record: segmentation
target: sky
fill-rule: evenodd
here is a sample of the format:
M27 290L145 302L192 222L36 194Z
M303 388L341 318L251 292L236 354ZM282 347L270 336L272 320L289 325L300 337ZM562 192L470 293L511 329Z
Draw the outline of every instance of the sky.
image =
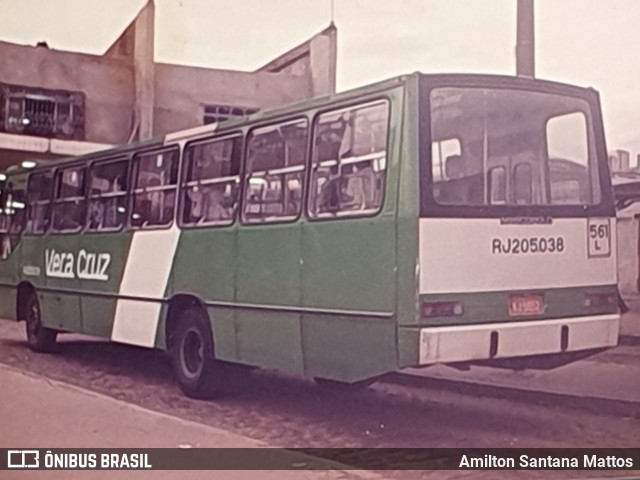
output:
M333 18L338 29L338 90L343 90L397 75L417 71L428 73L461 72L515 74L516 0L334 0ZM633 158L640 153L640 0L535 0L536 77L596 88L600 92L605 121L608 149L624 148L630 150ZM331 0L156 0L156 61L219 68L254 70L328 26L332 18ZM46 41L51 48L102 54L120 34L143 5L146 0L0 0L0 40L22 44Z

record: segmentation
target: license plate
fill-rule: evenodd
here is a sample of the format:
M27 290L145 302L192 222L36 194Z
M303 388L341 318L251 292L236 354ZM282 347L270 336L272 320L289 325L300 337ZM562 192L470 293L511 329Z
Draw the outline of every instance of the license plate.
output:
M509 316L522 316L542 314L544 311L544 305L543 298L538 295L511 295L509 298Z

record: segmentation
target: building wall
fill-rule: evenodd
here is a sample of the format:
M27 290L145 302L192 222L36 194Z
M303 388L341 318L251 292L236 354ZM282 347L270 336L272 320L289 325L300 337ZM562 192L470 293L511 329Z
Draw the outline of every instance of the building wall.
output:
M306 82L310 97L335 93L336 87L337 41L337 29L332 22L327 28L315 35L307 41L291 49L270 62L259 69L258 72L287 73L298 76Z
M0 42L0 79L3 83L72 91L79 91L85 93L85 129L87 141L102 143L121 143L126 141L131 127L132 112L131 108L134 101L134 82L132 68L123 61L90 55L52 50L45 47L32 47Z
M282 73L275 74L262 72L242 72L226 70L197 68L165 64L155 64L155 90L154 131L156 135L203 124L203 104L217 104L256 108L268 108L308 98L310 93L304 77Z
M61 154L92 151L109 145L126 143L202 125L204 105L211 105L263 109L335 92L336 52L336 27L332 25L281 55L257 71L247 72L162 64L154 62L155 26L155 9L153 0L149 0L102 56L52 50L45 46L35 47L0 42L0 83L81 93L85 94L85 137L83 142L56 141ZM4 139L4 147L0 148L0 164L4 167L19 162L19 153L23 152L23 158L46 158L55 154L50 143L46 150L25 147L11 135L0 131L0 140ZM39 146L43 138L33 135L22 135Z
M329 39L319 35L313 39L314 50L279 72L260 71L246 72L165 64L154 64L152 136L156 136L202 124L203 104L217 104L257 108L267 108L290 103L330 92L336 67L327 65L331 62ZM52 50L45 47L32 47L0 42L0 82L19 85L81 92L85 94L85 141L112 144L127 143L132 137L136 104L136 84L133 64L129 58L111 55L99 56ZM315 76L319 79L314 87Z

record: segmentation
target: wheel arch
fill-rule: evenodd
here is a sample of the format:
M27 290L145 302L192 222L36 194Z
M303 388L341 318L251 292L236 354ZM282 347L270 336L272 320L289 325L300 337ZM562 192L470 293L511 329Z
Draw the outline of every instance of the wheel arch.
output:
M23 281L18 284L17 288L16 305L16 318L19 322L25 320L24 315L24 307L26 299L32 294L36 294L36 290L32 283L27 281Z
M164 319L164 328L163 326L164 340L163 345L166 350L170 350L176 329L182 312L189 308L197 308L207 320L209 325L212 340L213 342L213 331L207 309L203 300L197 295L189 293L177 293L170 298L167 303L167 310Z

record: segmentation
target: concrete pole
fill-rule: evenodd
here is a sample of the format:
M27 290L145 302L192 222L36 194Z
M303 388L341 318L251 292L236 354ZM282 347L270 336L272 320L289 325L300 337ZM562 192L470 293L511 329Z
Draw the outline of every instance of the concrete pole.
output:
M154 61L155 23L155 6L153 0L148 0L135 21L134 69L135 87L135 100L136 118L138 129L138 140L145 140L153 137L153 119L155 99L155 65Z
M517 9L517 34L516 57L516 72L518 76L522 76L535 77L535 47L534 24L534 0L518 0Z

